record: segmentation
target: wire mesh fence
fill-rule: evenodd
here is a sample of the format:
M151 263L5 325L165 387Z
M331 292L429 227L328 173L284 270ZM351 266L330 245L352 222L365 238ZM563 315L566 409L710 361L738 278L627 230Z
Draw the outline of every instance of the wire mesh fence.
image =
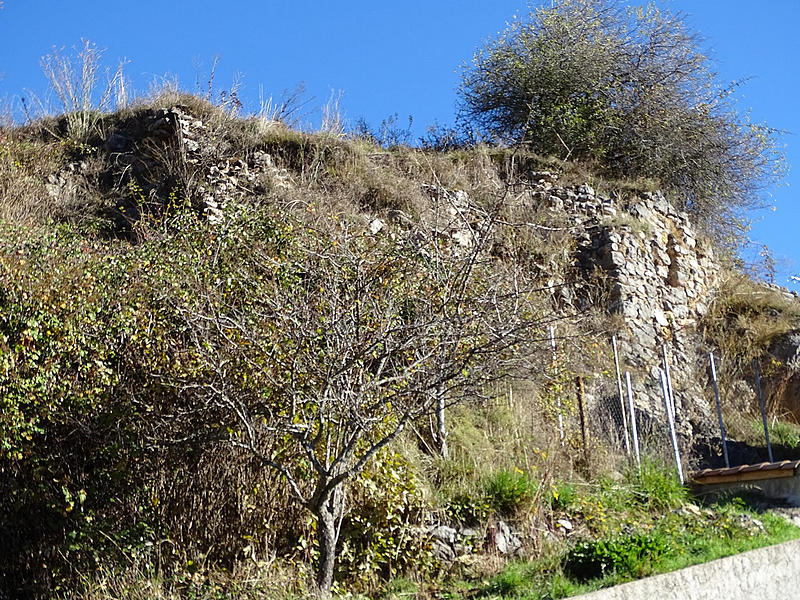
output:
M650 353L651 361L631 367L631 356L638 356L638 349L627 346L618 349L616 340L609 340L605 364L583 377L578 377L559 346L557 335L553 335L552 359L543 365L536 382L516 383L497 390L496 395L508 406L516 455L527 464L546 454L551 459L559 456L576 467L594 471L610 466L617 468L626 461L632 465L647 460L673 466L677 477L688 480L692 471L702 467L724 467L797 457L795 448L800 448L800 426L787 423L778 409L767 401L762 414L754 373L749 381L731 375L734 371L717 356L712 366L710 354L690 365L684 357L673 356L662 347ZM703 431L703 440L696 438L698 425ZM766 439L768 434L771 442L772 458ZM768 398L770 390L764 389L763 396Z

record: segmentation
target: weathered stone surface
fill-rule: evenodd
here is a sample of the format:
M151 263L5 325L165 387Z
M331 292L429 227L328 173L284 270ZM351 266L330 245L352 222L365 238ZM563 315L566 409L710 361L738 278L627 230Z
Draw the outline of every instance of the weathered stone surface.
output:
M428 527L423 533L431 542L431 550L434 556L443 562L452 562L474 554L475 550L482 547L484 534L482 530L471 528L462 528L458 529L441 524Z
M487 536L487 545L490 549L494 549L501 554L506 555L512 555L518 552L522 547L522 543L519 538L504 521L499 521L494 525L490 527Z
M381 219L376 218L372 220L369 224L369 229L371 234L375 235L382 231L386 227L386 223Z
M781 336L772 343L768 350L770 354L783 363L791 370L796 371L800 371L800 331L793 331Z
M707 421L712 412L705 397L705 374L698 370L701 340L696 326L708 311L708 299L716 288L719 275L706 243L700 243L687 215L674 209L660 192L646 193L626 204L618 198L606 198L582 186L572 189L554 187L548 190L548 198L557 197L568 216L580 249L576 261L588 275L600 267L608 277L610 309L621 317L624 326L618 333L622 370L630 370L634 383L636 405L652 422L663 422L663 400L657 375L662 359L662 347L666 347L672 371L677 405L682 407L678 420L678 429L687 441L695 432L692 428ZM606 214L612 205L617 215L627 213L639 221L639 226L615 225ZM581 296L578 284L576 295Z

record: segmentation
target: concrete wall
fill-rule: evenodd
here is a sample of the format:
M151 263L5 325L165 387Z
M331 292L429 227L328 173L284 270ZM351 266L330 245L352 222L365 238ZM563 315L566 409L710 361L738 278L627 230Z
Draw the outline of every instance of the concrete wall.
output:
M740 554L699 565L602 590L577 597L584 600L717 600L721 599L730 600L796 600L800 598L800 541L793 541Z

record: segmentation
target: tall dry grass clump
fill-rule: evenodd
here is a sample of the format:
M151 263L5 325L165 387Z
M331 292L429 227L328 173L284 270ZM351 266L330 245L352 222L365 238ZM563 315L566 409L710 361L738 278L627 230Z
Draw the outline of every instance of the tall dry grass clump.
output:
M126 105L130 99L129 87L123 75L124 62L120 62L115 70L103 69L100 62L104 52L88 40L84 39L76 55L65 54L63 50L55 48L41 59L41 67L66 116L70 135L82 140L94 129L102 112L111 108L114 100L118 107ZM106 81L101 82L101 75Z

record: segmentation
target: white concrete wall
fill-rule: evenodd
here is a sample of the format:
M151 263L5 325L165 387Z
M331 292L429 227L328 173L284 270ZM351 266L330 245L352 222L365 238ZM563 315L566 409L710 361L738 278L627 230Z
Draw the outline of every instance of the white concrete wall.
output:
M620 585L577 597L584 600L800 600L800 541L792 541L781 544L755 550L668 573Z

